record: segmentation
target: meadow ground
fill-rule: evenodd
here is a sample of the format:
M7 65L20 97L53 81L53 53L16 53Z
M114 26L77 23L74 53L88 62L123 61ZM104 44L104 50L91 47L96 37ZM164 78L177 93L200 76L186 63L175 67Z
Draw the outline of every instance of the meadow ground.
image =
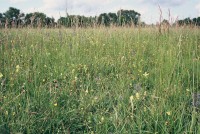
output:
M198 109L192 106L192 94L200 90L200 29L171 29L169 34L167 33L159 35L156 28L144 28L140 30L133 28L95 28L93 29L9 29L11 30L0 29L0 133L92 133L99 134L114 133L118 134L125 133L200 133L200 115Z

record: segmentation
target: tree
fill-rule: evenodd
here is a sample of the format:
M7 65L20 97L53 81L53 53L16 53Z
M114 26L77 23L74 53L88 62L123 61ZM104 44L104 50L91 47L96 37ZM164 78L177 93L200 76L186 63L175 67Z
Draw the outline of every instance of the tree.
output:
M193 24L193 21L188 17L188 18L183 19L185 20L178 20L178 25L181 26L185 25L189 25Z
M11 19L11 20L15 18L16 19L17 19L20 13L20 10L16 8L12 7L9 7L9 11L8 9L4 14L6 18Z
M200 26L200 17L196 18L194 18L193 17L192 22L195 24L193 25Z
M10 25L15 26L17 25L17 24L20 12L20 10L16 8L12 7L8 7L10 8L4 13L3 14L5 17L5 22L7 26L12 26Z
M110 17L107 15L109 14L103 13L101 14L100 14L98 18L98 22L96 22L100 25L102 25L109 26L110 24Z
M139 20L140 15L141 14L133 10L124 10L122 9L117 12L118 17L119 25L133 25L131 24L137 25Z
M192 23L192 20L189 18L187 18L183 20L186 25L188 25Z
M0 14L0 19L4 18L3 17L3 14L1 12Z
M3 25L3 15L4 14L0 13L0 29Z
M71 27L71 18L68 14L68 17L60 17L57 22L59 23L57 24L67 27Z
M45 20L45 25L49 27L50 27L54 26L55 20L52 16L52 18L48 17L46 17Z
M25 14L24 13L20 13L18 16L17 23L17 27L18 27L25 24Z
M164 19L161 24L164 25L170 25L169 21L165 19Z
M110 19L110 23L114 24L118 24L117 23L118 18L116 13L108 13L109 19Z
M41 27L45 25L45 23L46 15L43 13L37 12L33 12L35 13L30 13L26 14L25 19L25 24L27 25L31 25L33 27Z

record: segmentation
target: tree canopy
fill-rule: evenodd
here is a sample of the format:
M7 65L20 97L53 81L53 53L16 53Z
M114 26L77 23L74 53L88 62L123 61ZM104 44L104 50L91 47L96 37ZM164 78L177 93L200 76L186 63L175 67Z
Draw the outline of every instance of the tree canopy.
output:
M58 24L59 26L72 27L74 26L79 27L85 27L97 25L109 26L113 25L117 26L126 25L137 25L139 19L140 13L137 12L133 10L120 10L116 13L103 13L98 16L94 16L94 17L91 16L89 17L77 15L69 15L68 12L66 17L60 17L56 23L54 18L53 17L49 17L45 14L40 12L36 12L30 13L25 14L18 9L13 7L9 7L9 9L4 13L0 13L0 17L1 25L0 27L4 27L4 25L8 25L6 26L11 27L14 25L15 27L24 26L39 27L37 26L43 27L45 26L50 27L54 26Z
M17 19L20 13L20 10L16 8L13 7L9 7L9 11L8 9L4 14L6 18L11 19Z
M9 7L9 8L6 12L2 13L0 13L0 28L3 27L22 27L26 26L37 27L53 27L57 26L72 27L90 27L98 25L99 26L137 26L139 23L141 14L137 12L134 10L125 10L121 9L116 12L118 13L101 13L100 15L96 16L91 16L89 17L77 15L69 15L68 12L66 17L61 16L56 23L54 17L50 17L45 14L41 12L37 12L29 13L26 14L22 12L18 9L13 7ZM177 23L180 26L187 25L191 25L200 26L200 17L196 18L192 18L194 19L186 18L182 20L178 20ZM166 19L161 24L165 24L169 23ZM140 25L145 25L145 23L140 21Z
M196 17L198 18L192 18L194 19L188 18L186 18L182 20L178 20L178 24L179 26L190 25L200 26L200 17Z

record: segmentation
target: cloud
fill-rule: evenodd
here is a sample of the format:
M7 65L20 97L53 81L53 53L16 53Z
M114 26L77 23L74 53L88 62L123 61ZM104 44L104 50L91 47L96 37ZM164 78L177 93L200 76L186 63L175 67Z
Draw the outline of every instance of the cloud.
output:
M154 5L158 5L158 4L162 6L172 6L172 7L176 6L180 6L184 4L185 4L186 1L189 1L187 0L139 0L140 2L145 3L153 4Z
M200 18L200 2L196 7L196 8L198 11L198 15Z
M66 9L69 14L73 15L77 15L92 16L98 15L101 13L117 12L120 9L134 10L142 14L142 18L146 23L146 21L151 22L155 22L158 20L159 16L159 11L157 5L159 4L163 10L167 12L168 8L173 9L177 8L181 8L185 5L188 0L101 0L50 0L42 0L42 4L40 7L28 9L30 11L34 11L43 12L49 16L54 16L56 20L61 16L66 16ZM166 19L167 13L164 12L163 14Z
M89 0L72 0L74 1L66 0L43 0L44 5L43 7L47 9L60 10L65 10L66 8L69 9L75 9L73 8L80 9L84 9L84 10L88 9L92 8L90 9L95 9L95 7L101 7L101 6L109 4L115 0L105 0L102 2L103 1Z
M26 1L28 0L9 0L9 2L14 4L19 3L21 3Z
M49 16L50 14L57 17L56 18L61 15L61 16L66 15L66 9L69 14L73 14L76 15L76 14L88 16L92 16L97 15L103 12L110 12L116 10L116 1L121 1L119 0L104 0L103 2L99 0L62 0L43 0L43 6L37 9L40 11L42 11L48 14ZM120 0L123 1L127 1L125 0ZM120 8L119 6L118 9Z

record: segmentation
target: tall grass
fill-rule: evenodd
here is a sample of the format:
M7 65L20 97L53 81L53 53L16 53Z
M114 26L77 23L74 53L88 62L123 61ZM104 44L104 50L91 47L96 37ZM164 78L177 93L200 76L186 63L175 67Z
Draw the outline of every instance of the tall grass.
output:
M5 30L1 29L0 34L0 123L0 132L5 133L109 133L199 133L200 129L198 109L192 106L192 94L200 91L200 61L200 33L199 29L172 29L169 33L160 35L154 28L146 28L139 30L135 28L97 28L95 29L17 29Z

